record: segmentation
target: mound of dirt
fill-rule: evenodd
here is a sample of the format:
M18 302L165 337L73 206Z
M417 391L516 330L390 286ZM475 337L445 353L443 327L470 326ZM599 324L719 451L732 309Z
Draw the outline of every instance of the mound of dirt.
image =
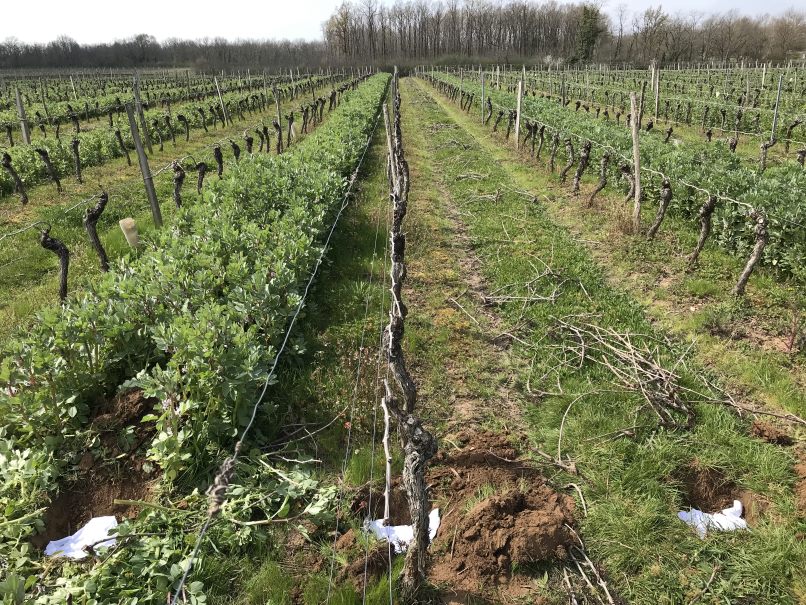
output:
M119 519L134 518L139 512L139 507L128 504L116 504L115 500L147 501L153 482L153 477L143 469L144 459L138 452L139 448L154 432L153 422L147 425L140 422L141 418L153 409L154 401L146 398L139 389L131 390L99 403L91 422L92 427L99 433L102 445L107 452L107 457L115 459L114 463L100 463L91 452L85 452L78 462L78 476L64 482L44 515L44 531L32 537L31 542L36 548L43 548L49 541L61 538L73 533L93 517L113 515ZM117 436L125 426L135 426L136 441L129 451L122 451Z
M784 446L790 446L794 444L794 439L784 431L765 421L756 420L752 423L751 434L769 443Z
M443 508L443 517L438 535L431 549L432 559L429 580L435 585L447 588L449 592L463 595L462 600L484 599L493 590L513 596L521 594L528 579L512 573L512 565L524 565L566 557L566 548L572 544L572 535L568 527L574 524L574 501L570 496L556 491L548 485L539 471L520 459L518 452L503 435L484 433L460 433L455 440L461 447L453 451L443 452L438 456L429 476L435 499L449 501Z
M486 587L510 584L512 565L521 566L553 559L565 559L567 546L572 543L572 536L566 524L573 523L573 499L554 491L544 484L522 491L515 488L482 500L469 511L444 528L443 545L450 543L447 553L434 562L429 579L437 585L448 584L453 589L465 592L477 591Z

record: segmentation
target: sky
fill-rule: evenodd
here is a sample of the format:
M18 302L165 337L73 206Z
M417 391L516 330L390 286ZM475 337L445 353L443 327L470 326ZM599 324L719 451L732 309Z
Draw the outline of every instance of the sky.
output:
M107 42L144 33L151 34L161 41L173 37L188 39L211 37L263 39L320 39L322 25L339 4L341 0L238 0L234 2L210 2L198 3L205 8L199 11L193 8L195 3L158 0L139 0L125 4L115 3L105 0L82 0L69 4L61 0L36 0L35 6L20 1L4 0L0 15L0 41L13 36L24 42L47 42L66 34L81 43ZM669 13L696 11L706 13L735 9L742 14L755 15L766 13L777 14L796 4L789 0L733 0L729 3L718 0L667 0L661 3ZM603 0L603 10L615 16L618 4L625 3L631 11L641 11L659 2L650 0ZM388 5L394 0L383 0Z

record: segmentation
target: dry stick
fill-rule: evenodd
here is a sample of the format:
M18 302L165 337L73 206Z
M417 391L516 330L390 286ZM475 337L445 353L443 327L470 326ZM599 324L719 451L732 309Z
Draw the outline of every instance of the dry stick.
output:
M58 194L62 191L60 180L56 170L52 163L47 149L37 148L35 150L45 164L46 170L50 178L56 185Z
M714 195L709 195L708 199L701 207L698 214L701 226L700 232L697 244L694 250L688 257L688 269L693 268L696 264L699 256L704 247L706 241L710 234L712 225L712 216L716 206L718 198Z
M588 206L592 207L597 194L602 191L607 184L607 171L610 159L609 152L605 151L602 156L600 163L600 177L597 185L592 192L588 200Z
M669 180L664 178L662 185L660 196L660 201L655 220L648 231L647 236L647 240L653 240L660 227L673 196Z
M639 130L640 116L638 120L633 119L631 123L633 159L634 199L632 222L634 232L637 233L640 229L641 193L640 170L639 135ZM637 106L636 93L630 92L631 109L632 115L635 116L638 110ZM643 91L647 85L645 81L642 90L642 101L643 99Z
M173 198L177 208L181 208L181 189L187 174L177 160L172 163L173 175Z
M7 152L3 152L2 158L0 162L11 178L14 183L14 191L20 196L20 202L24 205L28 203L28 196L22 181L12 164L12 158Z
M583 145L580 155L580 159L578 167L574 177L573 186L573 194L579 194L581 179L589 163L592 145L592 141L586 141Z
M97 234L96 225L108 202L109 197L107 193L103 192L98 203L92 208L87 208L83 220L83 224L88 234L89 240L99 257L101 270L106 273L109 269L109 261L104 248Z
M567 567L563 566L563 578L566 589L568 593L569 601L569 605L579 605L579 601L576 594L572 588L568 574Z
M701 591L695 595L689 603L689 605L694 605L698 601L706 594L714 580L718 571L722 568L717 564L713 569L712 573L710 577Z
M755 220L756 224L754 229L756 241L753 250L739 279L732 291L733 295L740 296L744 295L747 283L756 265L760 260L769 238L767 227L768 221L766 216L762 210L753 210L750 215Z
M567 164L561 172L560 177L560 182L565 183L567 174L575 162L574 149L571 137L567 137L564 142L567 158Z
M42 247L54 253L59 257L60 271L60 277L59 296L60 300L65 301L67 294L67 282L69 263L69 251L63 242L49 235L50 225L48 228L41 231L40 238L40 243Z
M119 129L115 129L115 133L114 133L120 148L122 152L125 156L127 161L127 165L131 167L131 159L127 148L122 137L121 131Z
M201 193L202 188L205 176L208 169L208 165L204 162L198 162L195 167L198 173L197 180L197 193Z
M79 153L80 140L76 137L73 137L71 144L71 149L73 157L74 163L74 167L77 180L79 184L83 183L81 169L81 165Z

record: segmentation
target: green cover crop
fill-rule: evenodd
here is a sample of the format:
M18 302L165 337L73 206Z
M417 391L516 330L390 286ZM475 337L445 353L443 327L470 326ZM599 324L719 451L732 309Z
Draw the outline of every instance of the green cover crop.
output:
M342 102L322 126L286 155L258 156L242 162L208 190L197 204L183 207L175 223L156 233L141 252L121 261L89 291L41 314L35 327L7 346L0 362L0 577L0 602L12 602L20 590L39 603L65 603L67 593L84 597L81 603L164 603L166 592L176 580L206 504L195 488L206 486L214 467L229 453L254 401L320 250L322 234L330 227L370 134L389 78L378 74L345 95ZM44 567L27 540L41 528L43 512L93 436L90 421L99 402L128 387L139 387L156 402L144 421L154 428L147 461L162 470L162 494L185 494L190 507L181 511L169 505L144 508L136 520L122 524L118 535L138 534L101 563L66 563ZM256 463L258 451L243 456L232 496L243 505L225 509L224 515L247 521L257 515L288 514L290 503L305 499L298 512L322 513L327 496L310 477L283 482ZM236 548L262 536L258 527L228 524L213 531L218 548ZM281 398L262 407L259 424L264 438L275 430L284 412ZM205 603L201 582L191 582L192 603Z

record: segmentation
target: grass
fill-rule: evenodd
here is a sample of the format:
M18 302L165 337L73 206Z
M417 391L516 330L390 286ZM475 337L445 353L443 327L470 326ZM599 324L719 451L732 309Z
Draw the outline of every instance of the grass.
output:
M579 480L590 514L578 521L592 557L602 565L612 586L629 603L678 603L690 601L705 585L716 566L719 571L707 597L733 602L794 603L804 589L797 573L806 557L804 546L794 535L803 528L795 510L791 453L748 436L748 424L723 407L694 402L698 419L692 431L660 431L637 395L615 385L610 373L593 363L555 368L558 354L571 344L557 335L556 318L585 314L600 326L647 337L658 343L658 361L669 368L676 364L687 348L680 342L664 343L663 325L653 325L643 305L624 290L613 286L584 244L561 226L550 208L566 199L559 194L547 201L542 195L546 180L480 130L469 125L473 122L419 81L403 80L404 132L417 154L409 156L414 185L448 195L462 216L489 290L517 284L512 293L525 294L525 282L533 277L542 260L552 268L552 275L538 283L537 294L548 295L559 283L560 291L554 303L503 303L496 308L501 319L525 344L514 343L512 371L521 388L529 378L533 392L544 392L535 402L522 397L531 444L548 452L557 451L560 425L565 415L561 452L575 460L583 476ZM675 517L687 498L674 473L696 461L720 469L731 480L769 502L769 509L750 533L711 534L703 542ZM710 392L696 354L677 367L683 383L704 393ZM632 439L606 437L631 425L644 425ZM552 478L556 484L565 484L573 477L557 472ZM473 367L451 369L454 375L473 375ZM459 366L474 355L470 352L450 361ZM459 178L470 173L488 175L483 179ZM498 191L496 202L480 197ZM434 165L429 169L417 164L426 159ZM487 383L485 392L494 392L498 385ZM433 261L433 272L439 274L440 264Z

